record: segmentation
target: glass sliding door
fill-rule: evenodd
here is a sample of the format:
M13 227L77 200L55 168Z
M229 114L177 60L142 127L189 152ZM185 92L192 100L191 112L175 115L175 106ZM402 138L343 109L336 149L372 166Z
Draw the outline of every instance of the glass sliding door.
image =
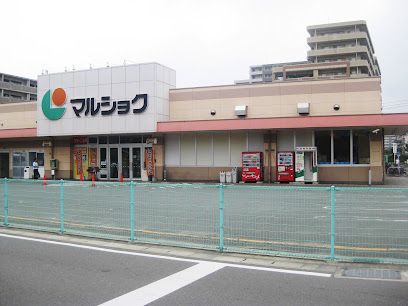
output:
M133 147L132 150L132 178L135 179L140 179L141 177L141 148L139 147Z
M23 178L24 176L24 167L27 166L28 166L28 161L27 152L13 152L13 178Z
M109 150L109 160L110 170L109 168L110 176L109 174L110 179L118 179L119 177L119 153L118 155L119 148L117 147L110 147Z
M128 147L124 147L122 148L121 149L121 166L122 170L121 172L123 176L124 179L129 179L130 177L130 148Z
M100 174L99 172L100 179L107 179L108 177L108 171L107 164L108 166L107 152L107 148L105 147L100 147L99 150L99 158L100 158L99 162Z

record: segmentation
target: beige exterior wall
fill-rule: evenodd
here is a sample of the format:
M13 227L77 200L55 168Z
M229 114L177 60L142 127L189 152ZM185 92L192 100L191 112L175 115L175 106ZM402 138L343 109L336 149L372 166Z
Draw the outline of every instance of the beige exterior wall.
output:
M248 105L248 118L298 117L297 110L297 103L304 102L310 102L310 116L350 115L363 114L381 114L381 95L380 78L360 78L358 79L349 79L318 81L299 81L252 85L240 85L196 88L170 90L170 121L237 119L233 111L236 105ZM340 104L340 111L333 110L333 104ZM210 114L211 110L217 111L215 117Z
M69 140L54 141L53 148L49 147L44 148L45 166L45 174L47 178L51 178L51 174L50 161L53 158L57 159L59 163L59 167L56 173L56 178L61 179L69 179L73 177L73 160L72 147Z
M36 102L19 102L21 103L0 104L0 130L5 129L15 129L32 128L36 128L36 124L37 108Z
M38 139L28 139L16 141L4 140L0 141L0 152L5 153L9 153L9 173L8 177L13 178L13 152L44 152L44 168L47 179L51 179L50 159L52 158L52 150L55 157L59 162L59 168L56 174L56 178L61 179L59 178L67 179L72 178L72 173L71 148L69 140L62 140L53 142L54 147L43 147L43 137Z

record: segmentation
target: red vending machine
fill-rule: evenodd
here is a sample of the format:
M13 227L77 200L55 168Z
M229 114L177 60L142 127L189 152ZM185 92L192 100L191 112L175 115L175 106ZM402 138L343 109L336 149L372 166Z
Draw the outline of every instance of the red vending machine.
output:
M254 182L263 181L263 153L261 152L242 152L242 181L245 182Z
M294 169L294 152L278 152L277 155L277 181L282 182L292 182L295 180Z

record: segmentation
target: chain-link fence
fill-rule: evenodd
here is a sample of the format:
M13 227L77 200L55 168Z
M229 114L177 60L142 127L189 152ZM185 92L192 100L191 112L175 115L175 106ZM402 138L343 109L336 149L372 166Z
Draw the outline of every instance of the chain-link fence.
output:
M121 183L97 182L45 181L3 179L0 183L0 221L3 226L32 229L103 238L234 252L348 261L395 263L408 263L408 188L358 187L284 186L148 183L131 182Z

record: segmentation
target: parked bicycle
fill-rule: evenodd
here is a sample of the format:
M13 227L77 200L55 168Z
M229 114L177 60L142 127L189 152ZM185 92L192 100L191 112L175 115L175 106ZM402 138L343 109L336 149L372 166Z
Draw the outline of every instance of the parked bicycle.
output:
M387 175L392 176L406 176L408 175L407 171L404 167L398 166L392 166L387 169Z

